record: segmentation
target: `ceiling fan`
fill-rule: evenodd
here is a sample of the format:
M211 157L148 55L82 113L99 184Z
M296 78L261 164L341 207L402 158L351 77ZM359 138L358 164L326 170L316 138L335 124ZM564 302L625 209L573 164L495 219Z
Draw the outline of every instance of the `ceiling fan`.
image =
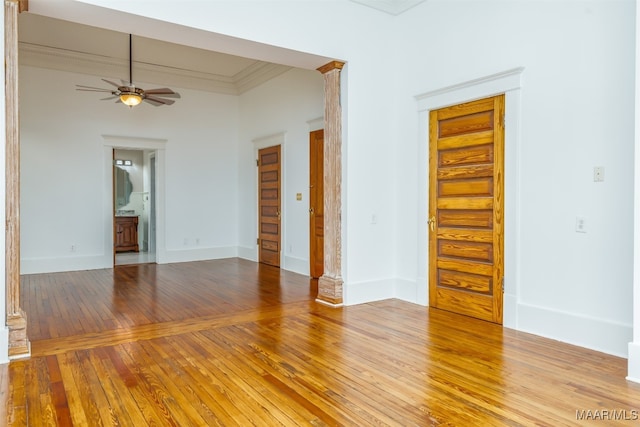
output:
M121 85L106 79L101 80L115 87L117 89L107 89L96 87L80 85L76 85L78 91L103 92L111 93L113 95L100 100L109 100L116 99L116 103L122 103L130 107L136 106L143 101L147 102L155 106L170 105L174 103L174 100L164 98L180 98L179 94L168 88L160 88L145 90L134 85L132 81L132 37L129 33L129 83L121 79Z

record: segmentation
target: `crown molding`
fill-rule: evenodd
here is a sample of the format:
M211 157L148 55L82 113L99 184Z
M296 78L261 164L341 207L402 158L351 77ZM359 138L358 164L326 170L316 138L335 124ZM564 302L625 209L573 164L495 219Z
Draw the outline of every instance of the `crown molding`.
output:
M276 64L257 61L234 76L234 80L238 89L238 93L241 94L262 84L284 73L293 67Z
M395 16L399 15L403 13L426 0L351 0L352 2L364 5L373 8L391 15Z
M257 61L242 71L231 77L190 70L180 69L158 65L133 61L135 81L154 84L161 86L171 86L231 95L239 95L291 69L289 66ZM128 61L121 59L26 43L19 43L19 64L30 66L97 76L118 81L123 77L128 76Z

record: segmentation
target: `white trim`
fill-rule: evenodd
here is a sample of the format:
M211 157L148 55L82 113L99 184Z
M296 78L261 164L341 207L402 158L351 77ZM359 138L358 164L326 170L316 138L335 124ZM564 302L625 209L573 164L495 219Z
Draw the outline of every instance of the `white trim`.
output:
M307 121L307 123L309 127L309 132L311 132L319 130L324 129L324 117L318 117L318 118Z
M486 98L506 92L520 89L521 85L521 77L525 67L519 67L513 69L479 78L453 85L426 92L415 97L418 102L418 111L430 110L437 109L453 105L478 99Z
M309 276L309 260L296 257L288 256L284 256L284 263L282 268L285 270L294 272L305 276Z
M166 250L165 255L164 263L174 263L198 261L232 258L238 257L238 247L234 246L229 247L217 247L192 249L176 250Z
M68 271L77 271L110 268L113 266L112 259L101 254L95 255L58 257L38 258L25 258L21 259L21 274L31 274L50 273Z
M635 382L640 383L640 344L634 343L633 342L628 344L628 375L626 378L627 380Z
M0 329L0 364L4 364L9 363L8 347L9 345L9 331L8 327L4 326Z
M350 0L353 2L396 16L401 14L421 3L427 0L379 0L375 1L369 0Z
M392 278L386 279L351 283L347 286L343 286L343 297L344 305L347 306L395 298L395 289L396 279Z
M113 201L112 176L113 172L112 149L149 150L155 150L156 154L156 262L159 264L168 262L166 258L166 251L165 236L166 232L165 221L165 148L167 143L167 139L161 139L126 136L102 135L103 139L103 230L104 242L103 255L105 265L113 266Z
M527 304L518 303L518 316L517 330L561 341L567 343L626 358L628 349L623 343L629 342L632 335L632 325L623 324L579 314Z
M415 97L418 105L419 120L418 167L418 254L417 291L416 302L423 305L428 305L428 234L427 230L429 166L428 158L429 140L429 111L432 110L505 93L505 235L504 240L505 266L505 289L503 326L515 328L517 320L517 305L507 307L506 304L516 304L519 293L520 250L519 246L520 212L519 188L520 184L520 145L521 97L520 93L523 67L513 69L450 86L426 92Z
M256 253L257 251L255 246L251 247L239 246L237 249L238 253L238 257L244 259L255 262L258 262L258 259L256 257Z
M287 214L286 209L286 205L283 201L282 194L287 194L286 189L286 170L285 166L286 162L286 132L279 133L251 140L254 146L254 155L255 159L259 159L259 151L262 149L277 146L281 147L280 153L281 175L281 190L280 205L281 213L280 260L280 267L285 265L283 246L285 247L287 229L285 219ZM256 205L256 216L255 220L257 237L259 237L260 224L259 223L259 195L258 193L259 185L258 166L255 170ZM255 250L255 259L259 261L259 249L257 244Z
M260 149L271 147L279 145L284 145L286 137L286 132L281 132L274 134L270 135L253 139L252 142L253 143L256 155Z
M111 147L115 149L144 150L165 149L167 143L166 139L149 138L129 136L109 135L104 134L102 137L104 141L102 145Z
M418 288L416 280L402 279L399 278L395 280L395 293L394 291L395 298L405 301L413 303L417 302L418 296Z

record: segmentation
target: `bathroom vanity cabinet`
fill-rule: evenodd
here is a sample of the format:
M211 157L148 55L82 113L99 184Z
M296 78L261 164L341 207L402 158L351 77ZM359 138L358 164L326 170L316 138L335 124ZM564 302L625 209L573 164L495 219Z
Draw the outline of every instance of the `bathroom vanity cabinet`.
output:
M115 252L139 251L138 238L138 216L115 216Z

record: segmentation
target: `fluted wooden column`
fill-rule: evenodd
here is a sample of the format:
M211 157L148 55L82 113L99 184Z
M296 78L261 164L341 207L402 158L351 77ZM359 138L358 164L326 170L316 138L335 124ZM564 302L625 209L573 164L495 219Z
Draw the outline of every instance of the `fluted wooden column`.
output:
M18 13L27 9L27 1L5 0L5 64L6 136L5 145L6 167L6 189L5 212L6 217L5 256L6 322L9 332L9 347L8 352L10 358L28 357L30 353L30 345L27 335L27 322L26 315L20 307L20 222L19 212L20 190L20 168L18 82Z
M342 116L340 100L340 73L345 63L333 61L317 69L324 75L324 100L325 106L324 127L324 274L319 278L317 300L323 303L338 306L343 304L343 280L341 274L341 190L342 164L341 159L342 131L341 120Z

